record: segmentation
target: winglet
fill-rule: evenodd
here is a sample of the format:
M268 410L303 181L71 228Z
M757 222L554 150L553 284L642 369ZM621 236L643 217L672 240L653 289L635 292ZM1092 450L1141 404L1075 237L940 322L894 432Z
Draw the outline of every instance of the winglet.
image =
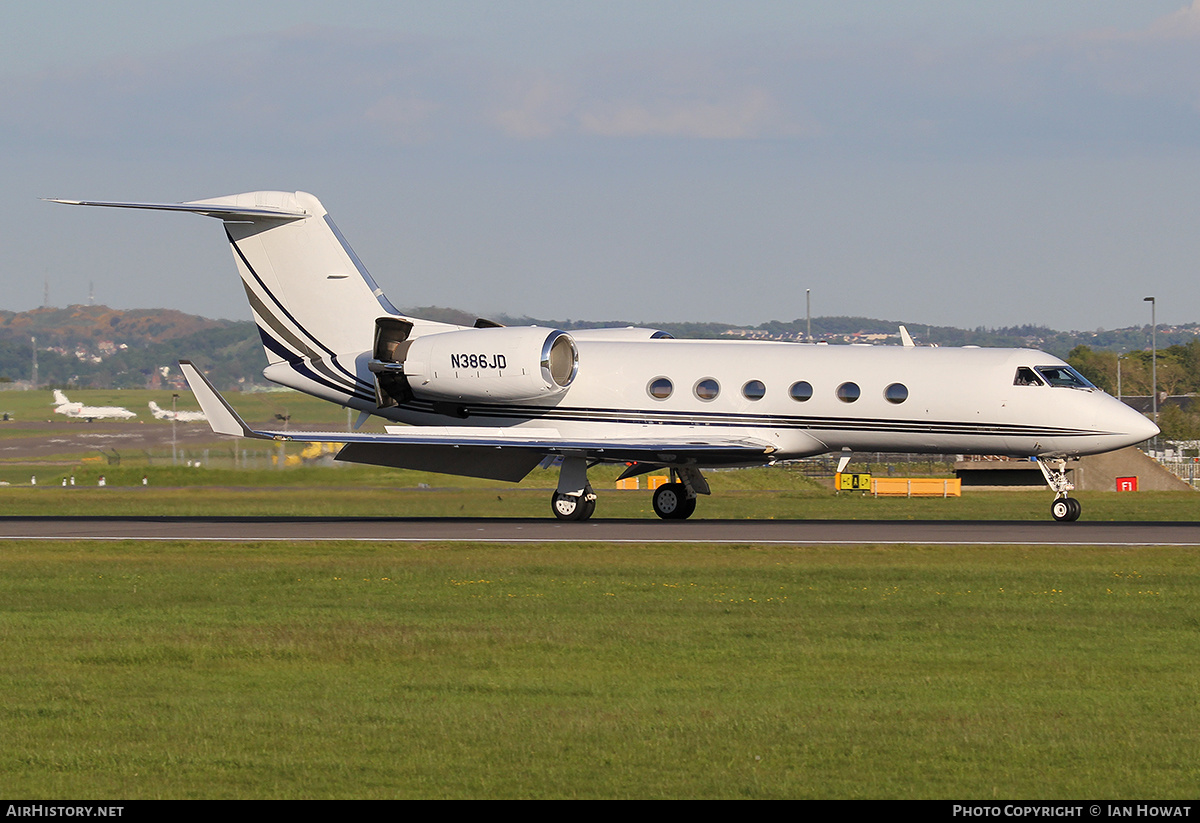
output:
M904 325L899 325L899 331L903 347L914 347L914 343L913 339Z
M236 412L191 361L179 361L180 368L215 433L233 436L261 439L270 439L265 436L251 430Z

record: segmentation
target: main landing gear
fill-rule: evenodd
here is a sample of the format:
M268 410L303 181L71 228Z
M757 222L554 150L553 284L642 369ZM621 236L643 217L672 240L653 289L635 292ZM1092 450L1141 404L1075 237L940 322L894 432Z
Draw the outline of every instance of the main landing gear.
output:
M564 457L560 471L558 487L552 495L551 508L557 520L584 521L592 516L596 507L596 495L587 480L588 463L585 455L569 455ZM653 507L656 515L665 520L684 520L695 512L697 495L711 493L706 480L697 468L671 468L671 481L658 487L653 494ZM634 465L629 467L623 477L651 471L661 466L643 466Z
M595 511L596 503L596 496L590 486L587 486L582 494L573 495L556 491L552 497L552 509L556 517L561 520L588 520Z
M1059 522L1073 522L1080 517L1082 508L1081 503L1076 499L1068 496L1069 491L1074 490L1074 485L1066 479L1066 460L1062 458L1038 458L1037 462L1050 489L1055 493L1056 497L1051 506L1052 517Z
M655 491L653 498L653 507L656 515L665 520L683 520L688 518L695 512L698 494L711 494L710 487L698 468L691 467L670 468L670 482L660 485Z
M667 520L676 519L680 520L689 518L694 512L696 507L696 496L688 496L686 486L680 482L673 482L660 485L655 491L653 497L653 507L656 514L661 518Z
M564 455L559 476L558 487L552 496L551 509L558 520L583 521L589 519L595 511L596 503L596 496L587 479L588 462L584 453Z

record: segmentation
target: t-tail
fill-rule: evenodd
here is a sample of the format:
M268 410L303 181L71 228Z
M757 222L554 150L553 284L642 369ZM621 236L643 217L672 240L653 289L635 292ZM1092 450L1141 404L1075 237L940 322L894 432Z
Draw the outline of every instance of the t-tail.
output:
M378 344L379 329L403 328L405 337L415 338L432 331L443 331L454 327L402 316L383 293L315 196L304 192L260 191L174 204L64 200L53 201L68 204L188 212L222 219L269 363L263 373L269 380L363 410L377 407L375 380L365 366Z

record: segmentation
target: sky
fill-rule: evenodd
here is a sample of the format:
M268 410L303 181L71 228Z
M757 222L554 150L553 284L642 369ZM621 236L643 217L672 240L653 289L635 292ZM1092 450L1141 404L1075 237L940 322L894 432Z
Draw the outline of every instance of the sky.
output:
M867 316L919 324L996 327L1029 323L1082 330L1147 324L1153 294L1159 323L1200 322L1200 234L1200 0L979 0L975 1L769 0L345 2L63 2L6 7L0 31L0 309L96 302L123 309L169 307L212 317L251 318L220 225L193 215L71 208L39 201L45 197L176 202L268 188L316 193L392 303L561 319L758 323L804 317L806 288L815 314Z

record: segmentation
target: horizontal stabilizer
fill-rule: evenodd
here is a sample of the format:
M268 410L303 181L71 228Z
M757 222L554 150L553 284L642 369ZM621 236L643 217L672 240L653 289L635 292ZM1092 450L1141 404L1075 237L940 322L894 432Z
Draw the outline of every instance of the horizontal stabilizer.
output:
M311 216L305 211L266 206L249 207L245 206L198 202L168 204L160 203L74 200L55 198L42 198L50 202L73 205L186 212L228 220L249 219L270 219L293 220Z

